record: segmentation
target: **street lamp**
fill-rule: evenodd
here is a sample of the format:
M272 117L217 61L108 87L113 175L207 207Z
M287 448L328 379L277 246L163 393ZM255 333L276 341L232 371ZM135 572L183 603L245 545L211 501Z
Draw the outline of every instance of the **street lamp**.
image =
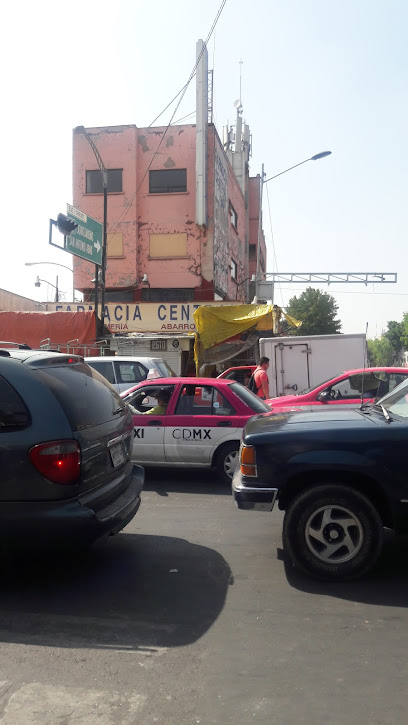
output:
M97 338L103 334L105 296L106 248L107 250L107 187L108 183L107 176L107 172L99 152L93 140L87 132L84 126L77 126L75 131L84 135L92 149L100 170L103 189L103 196L104 200L103 209L103 232L102 255L101 274L100 278L101 286L101 322L99 326L98 311L98 295L99 265L95 265L95 314L96 336Z
M262 167L260 189L259 221L258 228L256 267L256 285L259 280L260 252L260 244L262 229L262 206L263 186L270 181L284 174L301 165L310 161L316 161L331 155L332 151L324 151L304 160L285 170L265 180L264 179L264 163ZM255 296L253 302L257 304L257 294L255 288Z
M36 287L40 287L41 286L41 282L43 282L50 285L54 287L56 291L55 298L55 302L59 303L59 297L58 280L58 276L56 276L56 285L53 284L46 280L42 279L40 279L38 275L35 283L34 283Z
M62 267L68 270L73 274L73 269L65 265L59 263L49 262L27 262L26 261L25 266L31 266L42 265L44 264ZM72 301L75 302L75 293L74 282L73 280L73 284L72 293L73 291ZM37 284L35 283L37 287L38 285Z

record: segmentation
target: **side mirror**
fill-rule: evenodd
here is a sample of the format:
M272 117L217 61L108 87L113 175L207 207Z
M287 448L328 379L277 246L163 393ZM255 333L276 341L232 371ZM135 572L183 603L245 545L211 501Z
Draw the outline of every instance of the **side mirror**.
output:
M330 391L326 390L322 391L321 391L317 397L317 401L318 400L321 402L326 402L331 399L331 395Z

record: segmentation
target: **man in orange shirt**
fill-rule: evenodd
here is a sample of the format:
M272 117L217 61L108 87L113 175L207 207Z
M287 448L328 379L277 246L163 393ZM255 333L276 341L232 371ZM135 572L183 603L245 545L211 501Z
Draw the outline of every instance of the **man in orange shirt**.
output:
M269 384L267 372L269 365L269 358L263 356L260 360L258 365L253 374L253 387L249 386L255 394L259 397L263 399L269 399Z

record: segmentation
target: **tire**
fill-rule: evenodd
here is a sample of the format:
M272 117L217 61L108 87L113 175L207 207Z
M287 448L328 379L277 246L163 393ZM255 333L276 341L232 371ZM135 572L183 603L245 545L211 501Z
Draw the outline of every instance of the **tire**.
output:
M216 460L216 468L218 476L221 482L228 484L231 483L238 461L239 445L240 445L238 441L231 441L231 442L224 444L217 453Z
M317 578L329 581L338 581L354 579L363 576L373 567L381 551L383 543L383 525L375 506L362 494L356 490L340 484L328 484L315 487L303 493L293 500L286 511L283 526L283 539L284 547L295 565L304 572Z

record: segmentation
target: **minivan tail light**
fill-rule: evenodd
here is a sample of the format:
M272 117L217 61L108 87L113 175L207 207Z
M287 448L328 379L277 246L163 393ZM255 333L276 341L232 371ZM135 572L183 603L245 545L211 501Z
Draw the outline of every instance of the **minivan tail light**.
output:
M43 476L52 482L64 485L74 484L79 479L81 462L80 448L78 443L73 440L58 440L37 445L30 449L29 454L30 461Z
M256 458L255 447L242 445L241 450L240 470L242 475L256 477L257 475Z

